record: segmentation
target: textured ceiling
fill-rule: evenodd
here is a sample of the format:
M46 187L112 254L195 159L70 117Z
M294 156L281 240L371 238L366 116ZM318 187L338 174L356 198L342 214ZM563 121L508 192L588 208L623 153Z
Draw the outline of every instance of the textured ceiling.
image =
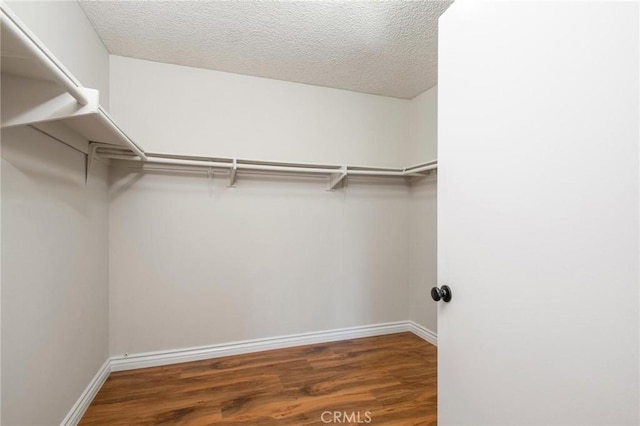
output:
M270 1L97 1L81 0L81 4L110 53L123 56L270 78L402 98L412 98L437 83L437 18L450 6L451 1Z

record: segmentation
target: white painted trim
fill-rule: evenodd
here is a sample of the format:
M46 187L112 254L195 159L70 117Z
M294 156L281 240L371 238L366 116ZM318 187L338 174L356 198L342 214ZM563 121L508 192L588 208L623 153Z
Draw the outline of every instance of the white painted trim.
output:
M353 339L405 332L410 332L430 343L437 346L437 334L430 330L412 321L400 321L394 322L298 334L249 340L191 348L143 353L126 356L114 356L107 360L98 371L62 422L60 426L74 426L78 424L93 399L112 371L121 371L209 359L227 356L251 353L268 350Z
M389 323L354 327L324 331L250 340L192 348L142 353L126 356L111 357L111 371L119 371L150 367L236 355L276 349L359 338L383 335L410 331L408 321L400 321Z
M61 426L73 426L77 425L92 401L108 377L111 371L111 359L107 359L90 382L79 398L61 423Z
M409 331L426 341L437 347L437 333L434 332L412 321L408 321Z

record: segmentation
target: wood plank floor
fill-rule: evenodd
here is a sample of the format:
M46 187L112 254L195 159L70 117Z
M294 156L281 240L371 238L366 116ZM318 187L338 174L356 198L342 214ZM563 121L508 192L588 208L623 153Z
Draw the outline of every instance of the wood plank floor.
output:
M81 425L289 425L364 424L370 417L372 425L436 425L436 386L437 380L436 347L408 332L383 336L296 347L166 366L112 373L83 417Z

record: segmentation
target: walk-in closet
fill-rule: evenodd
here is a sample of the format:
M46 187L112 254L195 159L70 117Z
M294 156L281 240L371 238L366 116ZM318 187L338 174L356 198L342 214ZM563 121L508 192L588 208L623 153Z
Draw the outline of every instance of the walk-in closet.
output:
M639 1L530 1L450 0L388 1L13 1L1 2L1 323L0 422L6 426L98 425L312 425L335 424L414 425L631 425L640 422L640 214Z

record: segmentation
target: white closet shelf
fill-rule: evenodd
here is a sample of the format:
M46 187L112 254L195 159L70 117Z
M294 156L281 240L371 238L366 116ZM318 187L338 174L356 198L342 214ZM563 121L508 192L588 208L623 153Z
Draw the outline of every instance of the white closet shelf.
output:
M319 164L308 164L165 154L157 153L147 153L121 130L99 103L99 91L83 87L79 82L63 65L0 0L1 75L2 81L2 128L51 122L61 123L89 141L87 160L87 179L95 157L106 160L113 164L137 162L145 169L182 170L224 171L229 177L229 186L235 186L238 173L303 175L324 177L327 181L327 189L332 190L344 184L348 176L396 178L422 178L438 167L435 160L404 168L390 168Z
M99 94L97 90L83 87L49 50L45 47L7 7L4 3L0 3L1 72L2 76L2 128L56 121L62 123L89 141L126 147L141 158L146 158L144 151L121 130L110 116L99 104Z
M327 190L333 190L343 184L346 177L351 176L396 178L419 178L428 176L431 172L437 169L437 159L405 168L392 168L321 164L312 164L285 162L275 162L229 158L179 155L147 152L145 159L125 150L103 145L98 145L95 150L97 157L103 160L111 161L111 165L129 165L134 164L148 170L185 170L226 173L229 177L229 186L235 186L239 173L302 175L326 177L327 181Z

